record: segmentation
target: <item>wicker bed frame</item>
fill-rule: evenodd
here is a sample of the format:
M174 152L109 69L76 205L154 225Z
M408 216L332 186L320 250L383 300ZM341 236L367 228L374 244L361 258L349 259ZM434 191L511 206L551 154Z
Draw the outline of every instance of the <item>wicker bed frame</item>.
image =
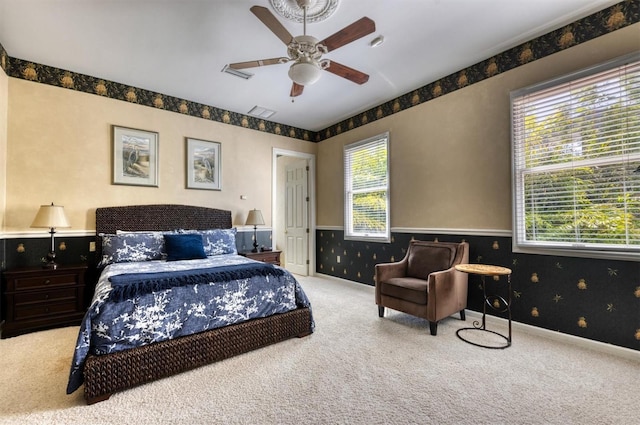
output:
M253 350L294 337L304 337L312 332L312 322L310 308L302 308L293 311L225 327L107 355L91 355L87 358L84 370L84 393L87 403L91 404L108 399L112 393L176 374ZM138 230L161 231L181 228L192 229L230 228L232 224L230 211L194 206L164 204L100 208L96 209L96 233L113 233L117 230L133 231Z

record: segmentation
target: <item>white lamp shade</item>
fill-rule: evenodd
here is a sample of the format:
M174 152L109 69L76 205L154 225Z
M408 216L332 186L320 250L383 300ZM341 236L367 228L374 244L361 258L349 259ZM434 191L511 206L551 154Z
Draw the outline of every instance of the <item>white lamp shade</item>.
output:
M42 205L39 210L31 226L34 228L62 228L71 227L65 214L63 206L56 205L50 204L52 205Z
M250 211L249 212L245 225L264 225L264 222L263 217L260 210L255 209Z
M310 85L316 82L321 76L322 71L318 65L311 62L296 62L292 64L288 73L291 80L300 85L305 86Z

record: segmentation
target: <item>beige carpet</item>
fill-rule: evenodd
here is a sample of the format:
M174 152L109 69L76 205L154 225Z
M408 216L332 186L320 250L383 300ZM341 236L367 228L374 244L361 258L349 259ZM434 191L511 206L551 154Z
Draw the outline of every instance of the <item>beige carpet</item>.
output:
M504 350L487 350L467 344L456 337L455 330L470 323L451 318L440 323L437 337L429 336L428 323L397 312L388 312L384 319L378 318L371 287L343 281L316 277L299 279L312 301L317 331L308 338L291 340L209 366L113 395L108 401L89 406L85 406L81 390L68 397L65 393L68 370L78 328L66 328L30 334L0 341L0 424L433 424L639 424L639 403L640 363L515 331L513 346Z

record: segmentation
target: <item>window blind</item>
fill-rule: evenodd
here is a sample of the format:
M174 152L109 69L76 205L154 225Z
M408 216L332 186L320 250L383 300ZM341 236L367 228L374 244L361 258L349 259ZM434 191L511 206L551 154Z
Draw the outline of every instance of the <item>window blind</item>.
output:
M388 133L376 137L345 146L344 151L345 222L345 239L351 239L390 241L389 218L389 196Z
M514 197L514 243L521 246L600 250L640 251L640 55L636 54L556 81L513 93L511 97Z

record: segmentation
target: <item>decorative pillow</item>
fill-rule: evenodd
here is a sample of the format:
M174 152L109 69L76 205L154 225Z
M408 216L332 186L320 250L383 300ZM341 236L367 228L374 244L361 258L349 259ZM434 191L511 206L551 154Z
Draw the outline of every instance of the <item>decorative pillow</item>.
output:
M193 233L195 234L165 234L164 237L167 254L167 261L171 261L197 259L207 258L203 246L203 239L201 235Z
M231 229L214 229L202 231L203 243L205 253L209 256L228 254L237 254L236 241L236 235L237 231L236 227Z
M102 258L99 264L100 268L112 263L143 261L159 260L163 258L164 252L164 238L161 232L151 232L147 233L130 233L114 235L115 234L101 234L102 242Z
M197 230L181 230L178 232L185 234L198 234L202 235L204 250L207 256L221 255L226 254L237 254L236 240L237 228L232 228L230 229L219 229Z
M116 230L116 235L131 234L144 234L142 233L151 234L160 234L173 233L177 233L174 231L153 231L149 230L141 231L135 231L119 230L120 229Z

